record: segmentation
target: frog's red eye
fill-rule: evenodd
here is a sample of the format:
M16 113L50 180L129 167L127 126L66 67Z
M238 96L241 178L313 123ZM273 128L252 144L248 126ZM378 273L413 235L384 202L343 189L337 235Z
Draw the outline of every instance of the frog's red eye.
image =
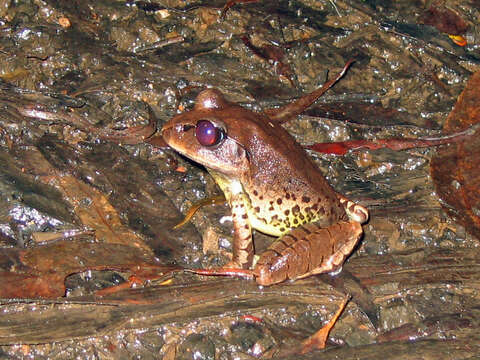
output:
M223 129L216 126L211 122L207 120L199 120L196 125L196 129L195 131L196 137L200 144L204 146L213 146L218 144L224 139L225 133Z

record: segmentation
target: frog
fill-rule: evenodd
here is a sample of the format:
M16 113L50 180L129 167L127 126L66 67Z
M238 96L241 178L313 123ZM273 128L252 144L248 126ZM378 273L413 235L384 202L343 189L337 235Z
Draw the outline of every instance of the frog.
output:
M368 220L369 214L367 209L334 190L315 163L305 150L281 124L300 114L329 88L343 76L350 63L341 72L322 87L282 107L258 112L245 108L226 99L222 92L214 88L206 88L197 95L193 109L176 115L164 124L160 132L164 140L174 150L193 161L204 166L223 192L230 208L233 225L233 243L232 260L222 268L227 273L229 269L248 269L259 285L273 285L289 279L294 280L321 273L335 273L341 271L343 263L356 246L363 233L362 225ZM268 249L256 257L252 233L254 229L277 238Z

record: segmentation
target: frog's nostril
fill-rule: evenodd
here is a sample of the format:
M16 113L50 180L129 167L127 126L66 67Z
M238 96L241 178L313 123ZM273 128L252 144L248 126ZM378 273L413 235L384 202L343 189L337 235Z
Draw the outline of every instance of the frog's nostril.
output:
M191 129L195 127L192 125L186 124L188 125L183 125L181 131L186 132Z

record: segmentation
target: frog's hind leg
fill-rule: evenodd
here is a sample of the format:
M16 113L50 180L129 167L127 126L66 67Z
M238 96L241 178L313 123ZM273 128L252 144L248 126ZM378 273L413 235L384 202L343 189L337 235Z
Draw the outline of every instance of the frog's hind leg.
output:
M341 267L346 257L352 252L363 232L360 222L352 221L340 221L325 228L316 222L305 224L293 229L275 242L262 254L253 271L257 282L262 285L269 285L281 282L287 279L293 280L316 274L335 271Z

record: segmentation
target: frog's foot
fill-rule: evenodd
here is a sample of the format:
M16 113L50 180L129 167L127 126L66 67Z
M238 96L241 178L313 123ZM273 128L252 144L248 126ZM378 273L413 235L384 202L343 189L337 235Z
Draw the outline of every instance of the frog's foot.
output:
M199 275L210 276L222 276L239 277L249 279L254 279L254 275L252 270L232 267L220 267L222 268L200 269L186 269L186 271L194 273Z
M364 207L344 197L339 195L339 200L342 205L345 209L346 213L350 220L356 221L362 224L368 221L369 215L368 210Z
M317 222L305 224L293 229L275 242L262 254L253 271L259 285L271 285L288 279L293 280L303 278L311 275L334 271L340 269L346 257L351 253L361 236L363 232L360 222L355 221L342 221L323 229Z
M248 269L248 265L243 264L238 261L232 260L219 268L203 269L190 269L186 270L186 271L195 273L199 275L210 276L222 276L239 277L249 279L254 279L255 276L252 270Z

